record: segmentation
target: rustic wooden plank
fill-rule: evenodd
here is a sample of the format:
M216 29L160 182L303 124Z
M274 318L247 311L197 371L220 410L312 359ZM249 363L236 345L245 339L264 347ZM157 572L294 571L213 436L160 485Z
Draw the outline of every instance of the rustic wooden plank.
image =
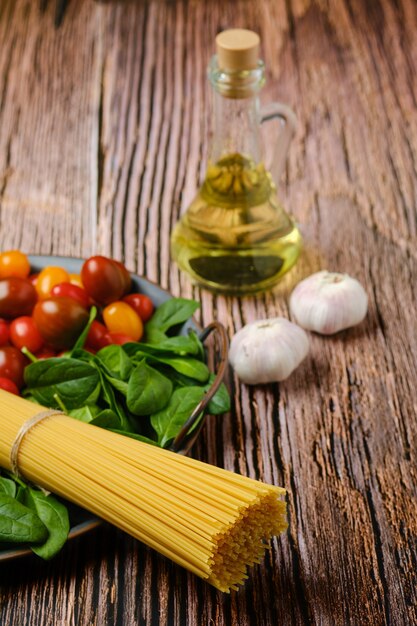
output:
M96 237L97 203L97 161L98 103L100 70L97 52L98 12L88 3L74 2L67 8L67 18L58 30L54 27L52 2L47 13L40 13L37 3L20 1L15 3L4 2L0 27L1 52L0 135L0 240L2 248L20 248L29 252L58 253L82 256L94 252Z
M51 10L43 17L27 2L0 4L0 91L0 151L1 245L85 255L89 252L87 236L81 243L72 234L81 205L98 214L98 250L118 258L175 293L202 299L201 323L218 317L232 334L245 323L264 316L288 315L287 298L296 281L321 267L350 272L364 282L370 298L370 313L364 325L330 339L311 335L311 355L296 373L283 384L250 389L227 375L235 403L230 415L210 421L193 453L202 459L288 488L290 532L274 541L270 553L240 592L226 597L138 543L107 527L67 547L53 564L34 563L29 574L17 562L0 575L0 623L5 624L138 624L237 625L306 624L341 625L410 624L417 621L416 548L417 517L415 449L417 430L414 384L417 366L417 342L415 321L417 157L416 114L416 7L411 0L384 0L379 3L339 0L329 3L312 0L212 2L82 3L73 1L58 34L52 29ZM207 85L205 70L217 31L230 25L254 28L260 32L269 75L264 98L284 100L295 108L300 124L281 186L281 196L301 224L307 245L300 263L282 283L265 295L240 299L218 296L196 289L169 261L169 233L176 219L191 199L204 173L207 151ZM25 197L39 210L46 197L61 209L74 202L75 210L55 239L53 218L46 219L44 232L25 228ZM64 178L58 166L63 147L67 146ZM63 55L69 60L65 77L59 74ZM28 150L32 140L41 158L37 162ZM7 216L7 206L17 207L12 219Z

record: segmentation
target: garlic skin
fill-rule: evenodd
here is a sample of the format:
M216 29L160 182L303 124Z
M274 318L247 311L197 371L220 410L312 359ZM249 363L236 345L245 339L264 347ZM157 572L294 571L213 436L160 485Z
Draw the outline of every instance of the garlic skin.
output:
M260 320L247 324L232 337L229 353L229 361L241 381L247 384L261 384L285 380L303 360L309 352L309 341L306 333L300 327L286 319L278 318Z
M299 283L291 294L289 306L292 316L296 323L305 329L325 335L330 335L360 323L366 316L368 304L368 297L361 284L355 279L346 274L328 272L324 270L310 276Z

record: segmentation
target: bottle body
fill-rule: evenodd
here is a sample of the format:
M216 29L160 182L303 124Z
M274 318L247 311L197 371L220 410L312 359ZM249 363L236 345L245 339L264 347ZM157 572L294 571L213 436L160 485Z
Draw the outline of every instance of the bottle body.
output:
M229 76L217 68L215 57L209 72L214 91L213 133L209 163L204 181L192 203L174 228L171 238L171 254L181 269L187 272L196 283L215 291L240 295L265 290L275 284L296 262L301 248L301 237L293 220L285 211L279 201L273 176L263 165L259 130L261 118L257 94L263 83L263 63L255 70Z

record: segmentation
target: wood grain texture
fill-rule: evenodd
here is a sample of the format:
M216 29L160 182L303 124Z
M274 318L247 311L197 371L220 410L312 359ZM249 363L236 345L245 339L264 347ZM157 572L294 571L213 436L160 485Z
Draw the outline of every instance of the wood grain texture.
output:
M234 399L231 414L209 421L194 452L201 459L288 488L289 533L275 540L264 562L254 569L245 588L227 597L108 525L71 543L48 565L32 559L0 565L0 626L96 625L262 626L315 624L328 626L405 625L417 623L417 415L415 393L417 366L417 327L415 321L417 273L417 5L411 0L287 0L87 2L71 0L60 28L55 30L53 2L41 13L36 2L1 0L0 11L0 246L35 252L87 255L97 250L116 257L177 295L198 297L202 302L200 321L222 320L230 335L247 322L267 316L288 315L288 295L298 280L321 267L351 273L363 283L369 296L369 314L363 325L329 339L311 335L311 355L290 379L282 384L249 389L229 372L228 383ZM249 27L259 32L269 75L263 98L290 103L299 117L299 130L293 144L281 188L281 197L300 223L306 243L302 259L280 286L261 296L239 299L212 295L194 288L169 260L169 233L204 174L208 136L206 67L217 31L230 26Z

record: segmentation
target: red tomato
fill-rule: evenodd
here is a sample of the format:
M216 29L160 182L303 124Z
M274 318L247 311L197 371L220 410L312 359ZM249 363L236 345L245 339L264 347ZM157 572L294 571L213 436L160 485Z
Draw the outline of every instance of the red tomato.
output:
M40 299L50 298L52 290L54 286L65 282L69 282L69 275L66 270L60 267L48 266L39 273L36 283L36 289Z
M28 277L28 279L36 289L37 278L38 280L39 273L33 273L35 274L30 274Z
M33 312L33 317L38 328L46 344L51 347L57 350L65 350L73 347L76 340L86 325L89 317L87 310L77 301L71 298L65 297L53 297L48 299L39 301L36 305Z
M122 333L131 337L133 341L139 341L143 334L143 324L140 318L137 314L127 303L121 301L117 301L108 305L103 311L103 317L105 324L110 332Z
M0 346L7 345L9 340L10 335L9 331L9 327L8 323L4 320L0 320Z
M51 291L51 295L56 297L60 297L64 296L72 298L80 303L83 307L88 308L89 306L90 300L89 296L86 291L82 288L76 285L69 282L64 282L54 286Z
M39 360L50 358L52 358L56 356L56 352L53 350L49 348L43 347L40 351L36 353L36 358Z
M154 310L154 306L152 300L147 296L143 294L133 293L124 297L122 300L132 307L139 316L143 322L147 322L151 317Z
M0 254L0 279L11 277L13 276L21 278L27 278L30 272L30 264L26 255L18 250L9 250L11 251L6 251Z
M10 379L4 377L0 377L0 389L2 389L6 391L16 395L20 395L19 390L16 384Z
M40 350L44 343L41 335L32 317L24 316L17 318L10 323L10 338L12 343L15 347L20 349L26 347L30 352L35 353Z
M10 379L16 384L19 389L23 386L24 379L23 375L24 373L24 369L28 363L27 359L20 350L12 346L5 346L0 349L0 377Z
M107 336L110 340L112 344L121 345L134 341L135 340L131 337L123 333L119 332L110 332L106 334L108 335Z
M120 263L108 258L101 256L93 256L84 262L81 272L81 276L82 282L88 294L92 297L94 301L100 304L105 305L118 300L124 296L129 291L131 284L131 278L129 273L125 267Z
M86 349L90 348L94 350L99 350L104 347L112 343L109 337L107 328L102 324L98 321L94 320L91 325L85 343Z
M37 300L37 293L31 282L27 279L15 277L0 280L0 316L8 319L31 314Z

